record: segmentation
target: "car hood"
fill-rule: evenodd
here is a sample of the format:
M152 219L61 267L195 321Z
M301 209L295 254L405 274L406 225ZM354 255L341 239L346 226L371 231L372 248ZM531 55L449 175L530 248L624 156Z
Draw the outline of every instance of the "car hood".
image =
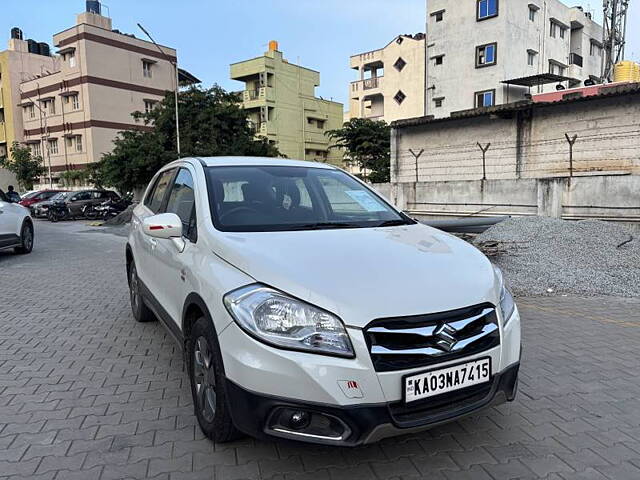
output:
M397 227L283 232L219 233L215 253L256 280L336 314L349 326L362 327L377 318L423 314L450 310L486 302L497 303L496 279L490 261L473 246L453 236L421 224Z

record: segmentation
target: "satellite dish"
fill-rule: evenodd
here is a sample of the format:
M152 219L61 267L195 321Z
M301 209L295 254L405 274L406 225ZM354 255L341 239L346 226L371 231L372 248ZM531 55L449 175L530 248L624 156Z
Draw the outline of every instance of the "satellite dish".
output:
M560 84L559 83L556 87L557 92L558 91L561 91L566 89L564 85Z

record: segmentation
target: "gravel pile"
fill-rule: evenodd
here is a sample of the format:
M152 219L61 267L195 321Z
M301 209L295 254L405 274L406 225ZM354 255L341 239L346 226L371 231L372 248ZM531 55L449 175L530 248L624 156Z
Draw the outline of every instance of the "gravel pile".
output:
M473 242L477 247L493 255L492 259L503 271L509 285L516 295L580 294L585 295L608 295L632 297L640 297L640 240L639 235L618 224L592 220L575 222L543 217L510 218L477 236Z

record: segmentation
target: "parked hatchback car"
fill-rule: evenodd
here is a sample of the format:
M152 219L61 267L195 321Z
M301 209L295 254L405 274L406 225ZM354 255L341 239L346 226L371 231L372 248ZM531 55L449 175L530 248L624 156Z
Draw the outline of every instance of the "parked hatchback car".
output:
M479 251L462 240L419 223L401 213L361 181L330 165L278 159L246 158L181 159L164 167L154 178L133 215L131 231L125 251L133 315L138 322L159 318L184 349L197 420L204 434L215 441L228 441L243 433L259 437L270 436L333 445L356 445L427 428L462 417L487 406L515 399L521 348L519 313L498 269Z
M19 203L25 207L29 207L34 204L42 202L50 199L54 196L62 192L66 192L67 190L48 189L46 190L41 190L28 193L24 195Z
M10 249L14 249L16 253L26 254L31 252L34 244L34 231L33 224L30 218L28 209L10 200L2 190L0 190L0 251Z

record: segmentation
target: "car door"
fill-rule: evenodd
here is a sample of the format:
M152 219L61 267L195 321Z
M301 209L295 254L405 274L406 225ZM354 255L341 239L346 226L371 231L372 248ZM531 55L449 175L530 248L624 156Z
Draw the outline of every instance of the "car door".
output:
M0 248L7 246L7 245L15 243L15 231L13 231L13 221L11 220L8 206L10 205L6 196L2 190L0 190Z
M173 181L163 213L173 213L179 216L182 222L183 231L184 249L181 251L172 239L158 239L157 246L154 253L154 263L158 266L157 275L159 284L158 293L158 300L179 329L181 324L182 310L186 297L193 289L193 266L196 260L197 246L197 215L195 203L196 194L194 184L194 174L188 166L180 167Z
M82 213L82 209L84 205L91 201L92 196L90 191L82 191L75 194L70 198L68 202L68 206L71 212L74 216Z
M22 208L16 204L11 203L3 191L0 189L0 248L17 244L19 240L19 234L23 215L21 215Z
M176 169L174 168L160 173L156 178L152 187L147 193L143 201L142 208L138 209L138 215L132 219L132 228L135 245L135 260L139 278L154 297L158 297L158 277L159 267L157 264L157 259L154 254L158 244L158 239L149 236L145 234L142 228L142 222L148 217L161 213L161 209L164 208L166 197L174 177Z

